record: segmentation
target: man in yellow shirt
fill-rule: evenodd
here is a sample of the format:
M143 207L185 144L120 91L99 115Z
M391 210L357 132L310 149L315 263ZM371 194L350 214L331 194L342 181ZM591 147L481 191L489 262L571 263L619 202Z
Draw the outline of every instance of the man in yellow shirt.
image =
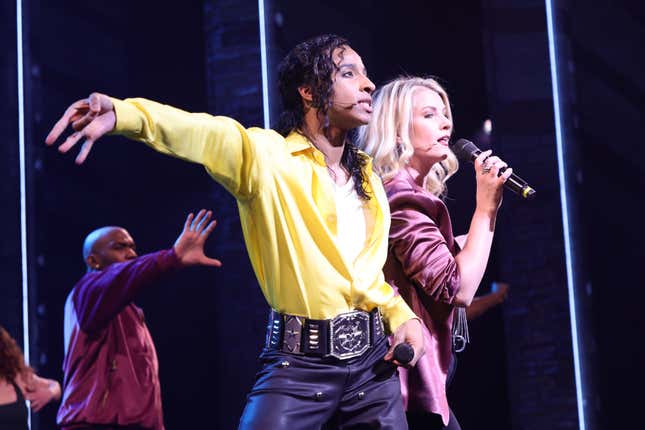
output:
M158 151L203 165L211 176L236 197L249 256L265 298L272 309L266 346L261 356L264 365L249 396L239 427L245 429L346 427L367 425L372 428L407 429L393 357L394 346L405 341L416 351L410 365L414 365L423 351L420 321L383 278L382 269L386 256L390 219L387 199L378 177L372 172L369 158L347 140L349 130L367 123L372 115L371 94L374 89L359 55L339 36L323 35L299 44L285 58L279 67L279 84L284 108L278 132L244 127L231 118L187 112L144 99L118 100L96 93L71 105L45 140L50 146L70 124L75 130L58 149L64 153L84 138L76 163L83 163L96 140L110 132L146 143ZM393 346L389 349L382 321L393 334Z

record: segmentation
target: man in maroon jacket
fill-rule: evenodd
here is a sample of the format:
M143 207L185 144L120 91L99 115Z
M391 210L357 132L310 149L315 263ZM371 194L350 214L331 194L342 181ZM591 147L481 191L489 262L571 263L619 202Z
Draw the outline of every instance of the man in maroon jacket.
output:
M201 210L195 218L192 213L188 215L182 232L172 248L137 257L134 240L125 229L118 227L103 227L90 233L84 242L83 255L88 271L69 293L65 307L65 346L63 399L57 416L57 422L62 429L164 429L156 351L150 334L145 324L142 310L132 302L137 293L178 268L193 265L222 266L218 260L207 257L204 253L204 242L215 227L215 221L209 222L212 213Z

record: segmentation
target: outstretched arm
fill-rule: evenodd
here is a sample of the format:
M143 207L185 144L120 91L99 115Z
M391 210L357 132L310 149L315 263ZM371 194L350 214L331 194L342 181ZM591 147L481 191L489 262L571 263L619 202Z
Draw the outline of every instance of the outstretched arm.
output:
M89 332L100 330L132 301L139 291L161 278L165 273L184 266L194 265L221 266L221 261L205 256L203 249L205 241L216 226L216 221L210 221L211 211L201 210L197 215L189 214L182 230L172 249L145 255L126 262L113 264L102 270L85 275L76 286L73 300L78 322L82 330Z
M70 125L74 131L59 147L59 151L66 153L79 142L84 141L76 160L77 165L84 162L95 142L108 133L119 134L131 139L143 142L162 153L203 165L210 175L237 198L245 199L254 196L261 182L259 177L263 154L270 158L270 145L260 145L263 149L258 151L257 141L267 142L280 138L277 133L254 128L248 130L231 118L200 113L192 113L142 98L121 100L94 92L90 97L73 103L54 126L46 139L46 144L52 146Z

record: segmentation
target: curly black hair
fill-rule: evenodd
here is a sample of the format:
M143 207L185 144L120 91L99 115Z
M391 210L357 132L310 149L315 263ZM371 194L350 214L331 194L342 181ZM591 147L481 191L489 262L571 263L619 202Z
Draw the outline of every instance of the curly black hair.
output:
M342 50L349 45L347 39L331 34L325 34L307 40L299 44L288 53L278 67L278 85L283 105L283 109L278 122L277 131L284 136L295 130L302 131L305 111L298 88L304 86L311 87L312 97L311 107L318 110L324 117L324 129L329 126L328 110L331 105L331 98L333 90L333 73L339 69L333 60L333 53L338 47ZM367 163L368 158L357 149L353 142L347 141L341 159L341 166L347 170L353 179L356 192L362 199L366 200L370 198L365 186L367 181L364 172L364 168Z

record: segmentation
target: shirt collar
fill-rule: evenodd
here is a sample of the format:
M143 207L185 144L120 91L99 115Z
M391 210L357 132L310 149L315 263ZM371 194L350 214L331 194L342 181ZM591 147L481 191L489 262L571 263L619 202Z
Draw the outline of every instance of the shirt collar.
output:
M316 163L322 166L326 165L324 154L317 148L313 144L307 137L297 131L291 131L289 135L285 139L288 145L288 149L293 156L298 153L307 152L312 157Z
M294 154L306 150L311 150L315 148L311 142L305 136L300 133L296 131L291 131L285 139L287 143L288 148L291 154Z
M288 149L292 155L304 151L311 151L314 157L319 163L325 165L324 156L321 151L316 148L306 136L296 131L291 131L285 139L287 143ZM361 150L360 153L367 156L367 162L364 168L365 173L369 177L372 172L372 158L368 156Z

